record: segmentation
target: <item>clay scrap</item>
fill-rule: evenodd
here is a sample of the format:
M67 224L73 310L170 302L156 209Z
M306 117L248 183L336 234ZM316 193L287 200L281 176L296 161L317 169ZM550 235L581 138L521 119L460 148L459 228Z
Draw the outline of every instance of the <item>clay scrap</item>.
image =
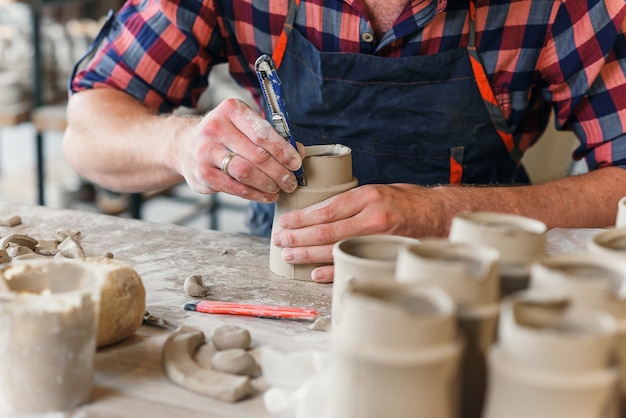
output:
M173 382L191 391L229 402L240 401L253 395L254 389L252 382L252 377L257 376L260 371L258 364L249 351L250 343L250 335L248 331L240 327L232 326L223 326L214 331L209 341L201 330L187 326L182 326L169 336L164 343L162 361L165 374ZM217 340L219 346L214 345Z
M191 275L185 280L184 285L184 290L185 294L192 297L196 297L200 298L204 297L209 294L209 289L204 285L202 275Z

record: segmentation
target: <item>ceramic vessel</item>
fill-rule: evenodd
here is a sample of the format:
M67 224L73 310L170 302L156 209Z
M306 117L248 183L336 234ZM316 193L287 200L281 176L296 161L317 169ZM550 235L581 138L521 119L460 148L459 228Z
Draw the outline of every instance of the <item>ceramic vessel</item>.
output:
M399 253L396 270L396 277L399 282L420 282L438 285L448 293L457 305L457 317L459 329L465 340L465 347L462 361L461 416L465 418L481 418L486 385L486 353L496 337L500 297L498 263L499 255L495 249L483 245L460 242L455 243L444 239L427 239L418 244L402 248Z
M617 323L611 315L577 305L559 293L526 291L507 297L502 303L498 343L490 348L488 357L489 379L488 391L484 418L549 418L564 416L571 418L596 418L617 417L618 401L616 394L619 372L614 362Z
M606 254L626 258L626 227L620 227L618 228L613 228L604 230L593 236L587 246L590 252Z
M311 146L305 148L306 155L303 161L303 168L307 185L298 187L293 193L280 193L276 205L272 230L272 234L280 230L278 219L281 215L292 210L301 209L358 186L358 180L352 176L352 168L351 149L345 146L336 144ZM306 264L296 265L286 263L282 258L281 253L282 249L270 243L270 269L275 273L283 277L299 280L311 281L311 271L322 264Z
M522 216L502 213L486 212L465 212L454 217L451 224L449 237L450 241L476 243L494 247L500 254L500 279L501 293L505 295L528 287L530 265L536 259L545 254L547 227L542 222Z
M387 235L372 235L349 238L341 241L333 245L334 277L332 303L332 320L333 326L337 326L341 321L344 292L350 280L367 282L372 281L394 281L397 259L399 251L402 247L418 243L419 240L407 237Z
M560 292L576 304L592 309L608 313L614 317L617 322L617 358L622 370L626 365L626 263L623 258L619 258L612 255L606 255L599 257L597 252L575 254L567 253L552 255L534 263L531 269L531 289L543 292ZM620 397L622 416L626 416L626 374L622 373L620 380ZM617 229L606 232L621 231Z
M5 290L0 292L0 415L5 416L15 413L38 413L67 410L91 400L93 384L93 361L95 353L100 294L100 287L103 281L102 274L94 267L84 262L34 259L4 265L0 271Z
M333 384L331 399L332 418L356 417L363 418L393 417L398 418L450 418L458 415L458 370L462 346L457 334L454 313L454 303L442 289L418 283L396 283L392 280L375 282L351 282L346 289L344 319L340 327L333 329L332 342L334 360L332 364Z

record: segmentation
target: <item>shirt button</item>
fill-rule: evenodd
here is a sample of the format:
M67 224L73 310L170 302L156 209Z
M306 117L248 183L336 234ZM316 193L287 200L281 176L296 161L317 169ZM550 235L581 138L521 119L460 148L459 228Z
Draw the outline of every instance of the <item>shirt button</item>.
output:
M374 41L374 36L373 34L369 32L366 32L362 34L362 40L369 43Z

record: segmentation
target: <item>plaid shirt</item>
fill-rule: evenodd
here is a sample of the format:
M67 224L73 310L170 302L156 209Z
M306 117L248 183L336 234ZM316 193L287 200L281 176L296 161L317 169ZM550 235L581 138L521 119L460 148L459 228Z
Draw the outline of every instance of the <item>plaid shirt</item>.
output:
M590 169L611 165L626 166L626 39L624 35L626 8L624 0L476 0L477 48L501 109L514 131L516 141L522 151L536 141L545 127L552 107L556 114L557 128L572 130L582 143L575 153L576 158L586 157ZM72 82L73 91L108 86L123 90L152 108L167 112L178 106L195 107L199 95L206 89L208 72L216 63L227 62L234 78L258 98L259 91L253 63L260 54L272 53L285 20L288 0L128 0L119 12L107 38L85 70L81 71ZM367 35L373 33L361 0L302 0L294 27L321 51L369 54L385 57L398 57L433 54L468 46L468 0L412 0L383 39L377 40Z

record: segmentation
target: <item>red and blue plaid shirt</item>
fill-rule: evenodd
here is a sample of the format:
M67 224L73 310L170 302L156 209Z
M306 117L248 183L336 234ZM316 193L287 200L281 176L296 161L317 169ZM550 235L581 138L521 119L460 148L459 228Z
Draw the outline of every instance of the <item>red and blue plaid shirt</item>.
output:
M574 156L586 158L590 169L611 165L626 166L626 44L625 29L626 3L622 0L476 0L477 48L499 104L514 132L521 150L528 148L541 134L546 125L551 108L555 109L557 128L572 130L582 142ZM282 30L289 0L128 0L117 14L109 35L88 66L72 82L73 91L106 86L123 90L152 108L167 112L178 106L195 107L199 95L206 89L208 73L215 64L226 61L234 78L257 97L259 92L253 64L259 55L272 52ZM327 52L372 54L384 57L398 57L435 54L468 46L468 0L412 0L383 39L371 41L373 31L361 0L302 0L294 27L320 50Z

